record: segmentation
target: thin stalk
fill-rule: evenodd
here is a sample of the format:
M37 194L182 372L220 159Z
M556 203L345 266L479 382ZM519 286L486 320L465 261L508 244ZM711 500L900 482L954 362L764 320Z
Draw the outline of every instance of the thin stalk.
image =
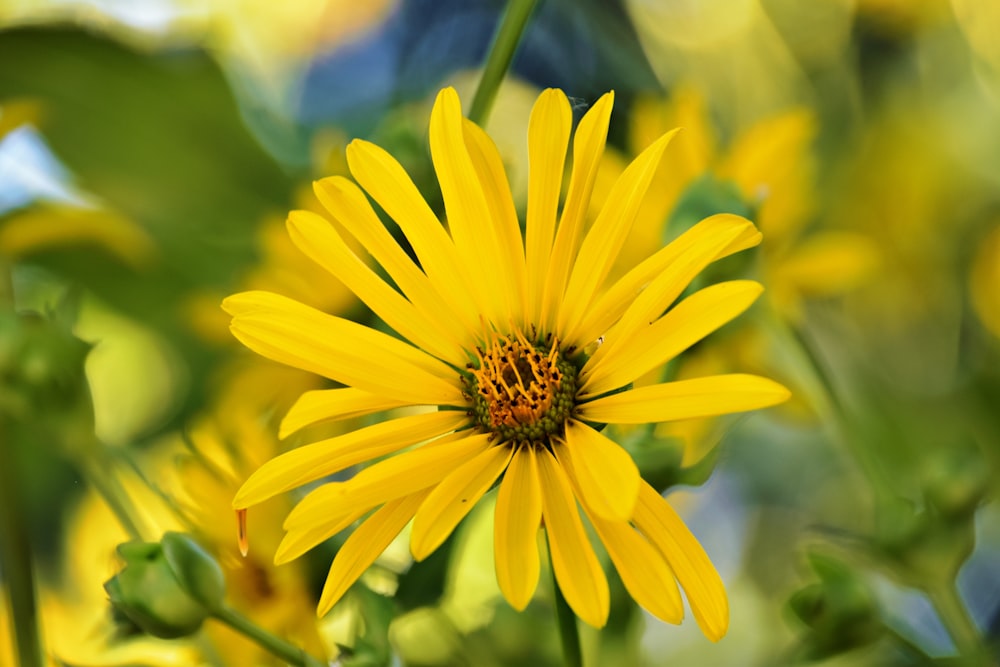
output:
M87 479L101 496L131 539L142 540L150 536L144 529L144 523L133 506L125 489L118 478L112 473L107 472L105 467L111 463L107 460L103 461L89 460L81 463Z
M31 549L28 533L21 511L22 507L19 491L20 483L12 456L12 444L4 437L0 437L0 566L6 586L10 616L19 663L25 667L40 667L44 665L38 622L34 572ZM0 436L6 432L6 420L0 414Z
M575 614L569 606L562 593L554 574L553 569L553 586L558 624L565 665L569 667L582 667L583 663L577 619Z
M490 112L500 84L507 73L530 17L538 0L510 0L506 7L496 34L488 54L482 77L475 93L469 113L469 119L481 126L485 124Z
M309 654L303 649L281 639L256 625L252 621L228 606L224 606L213 612L214 617L236 631L253 641L272 654L288 663L297 667L323 667L325 663Z
M970 660L970 664L983 664L986 653L979 632L960 597L953 581L927 587L926 591L938 615L952 639L959 653L964 657Z

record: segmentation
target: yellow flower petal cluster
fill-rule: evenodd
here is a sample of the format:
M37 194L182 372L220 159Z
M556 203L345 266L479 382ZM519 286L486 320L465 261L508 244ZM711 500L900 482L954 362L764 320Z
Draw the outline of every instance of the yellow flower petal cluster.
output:
M659 492L643 481L629 453L600 432L600 423L651 423L762 408L788 399L787 389L763 377L726 375L631 388L633 380L662 365L748 308L763 289L753 281L733 281L706 287L678 301L694 277L710 262L760 243L760 234L748 220L728 214L707 218L612 282L608 278L673 133L660 137L623 171L592 222L587 213L612 110L613 94L606 94L584 115L573 135L571 106L561 90L544 90L534 106L528 128L530 183L523 236L498 148L481 128L463 117L457 93L451 88L440 91L430 117L431 155L445 204L446 229L398 162L378 146L356 139L346 150L353 181L338 176L315 183L316 193L334 220L309 212L291 212L287 227L296 246L350 288L398 337L314 309L287 298L256 290L225 299L234 336L262 356L328 377L344 387L307 392L284 418L282 437L313 423L366 415L406 406L427 408L286 452L259 468L240 489L232 504L240 511L273 496L383 456L346 481L327 482L312 490L288 515L276 562L289 561L367 516L344 543L331 567L317 612L325 614L411 520L411 552L418 561L435 551L486 492L499 483L495 515L495 562L499 587L513 608L525 608L539 580L538 529L544 524L556 580L569 605L587 624L603 627L609 612L609 585L584 524L590 522L633 599L660 619L677 624L684 616L679 583L703 632L715 641L727 631L728 607L723 584L701 546ZM368 198L396 222L415 254L415 262L383 225ZM353 236L391 280L393 287L349 248L345 233ZM571 133L573 155L568 190L560 199Z

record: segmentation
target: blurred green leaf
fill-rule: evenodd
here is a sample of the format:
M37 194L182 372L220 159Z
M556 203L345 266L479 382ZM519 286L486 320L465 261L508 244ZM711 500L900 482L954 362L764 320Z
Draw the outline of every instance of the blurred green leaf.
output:
M71 243L50 243L21 256L52 271L65 280L87 287L113 307L166 335L181 353L194 388L202 387L201 377L211 366L212 354L187 326L187 298L202 290L221 294L234 288L239 277L256 256L256 229L263 217L288 211L293 181L247 131L231 91L218 65L202 51L143 53L102 36L67 27L27 27L0 32L0 61L17 65L0 68L0 99L25 98L37 100L43 108L41 132L49 146L73 173L81 189L97 197L110 213L136 223L150 239L152 248L136 248L139 261L124 262L119 254ZM194 391L183 406L189 409L201 400Z

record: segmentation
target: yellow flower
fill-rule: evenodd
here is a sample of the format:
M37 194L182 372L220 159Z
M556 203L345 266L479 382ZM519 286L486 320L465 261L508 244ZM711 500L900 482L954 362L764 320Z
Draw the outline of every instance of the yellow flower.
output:
M575 133L570 181L560 215L560 189L572 123L569 101L558 89L541 93L527 126L530 176L524 240L497 147L478 126L462 117L458 95L451 87L439 93L430 118L430 147L448 218L447 232L399 164L384 150L358 139L346 151L352 175L404 233L420 263L416 264L388 233L360 187L342 176L317 181L315 190L335 221L307 212L291 212L287 225L295 245L341 280L404 340L267 292L243 292L224 301L234 335L259 354L342 382L344 388L307 392L285 417L283 435L310 423L423 405L409 414L290 451L266 463L245 482L232 503L237 510L372 459L391 455L345 481L326 483L311 491L288 516L275 561L290 561L375 510L344 543L332 564L317 612L324 615L412 519L410 550L418 561L432 553L499 478L495 517L495 568L500 589L513 608L524 609L536 589L540 567L536 534L543 522L557 583L571 608L589 625L604 626L610 608L607 580L585 530L581 507L634 600L664 621L679 623L683 614L679 582L704 633L715 641L728 629L728 607L723 585L701 546L659 492L644 482L627 452L600 432L601 423L647 423L755 409L787 400L788 391L767 378L729 374L631 389L632 380L663 364L746 309L762 291L755 281L735 281L704 288L666 310L707 263L759 243L760 235L750 222L731 214L708 218L610 284L606 280L673 132L660 137L623 172L604 207L588 227L586 213L609 122L613 94L604 95L582 119ZM340 232L352 233L399 289L392 288L347 248Z

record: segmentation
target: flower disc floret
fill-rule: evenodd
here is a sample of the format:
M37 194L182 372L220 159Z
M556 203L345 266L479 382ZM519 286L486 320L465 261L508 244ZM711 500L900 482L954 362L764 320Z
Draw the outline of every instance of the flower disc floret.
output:
M476 348L477 363L470 365L467 381L473 406L472 411L477 423L484 431L495 434L501 442L546 442L553 437L563 437L565 422L573 413L578 385L577 379L578 369L561 351L557 340L547 337L535 343L529 341L519 332L506 336L493 336L485 349Z

